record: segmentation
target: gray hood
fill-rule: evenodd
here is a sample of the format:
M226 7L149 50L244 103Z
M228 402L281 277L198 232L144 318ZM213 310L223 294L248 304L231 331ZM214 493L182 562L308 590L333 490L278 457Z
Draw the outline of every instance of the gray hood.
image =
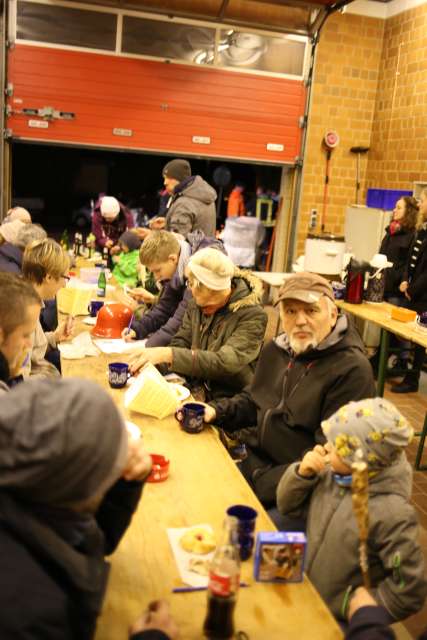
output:
M206 204L210 204L216 201L217 195L215 189L211 186L200 176L196 175L192 181L185 187L181 193L187 197L200 201Z
M409 502L412 492L412 482L413 474L411 466L408 461L405 452L402 452L397 460L390 466L384 469L369 479L369 491L370 495L390 494L393 495L397 494Z
M0 434L0 490L10 491L29 501L58 506L87 500L98 494L104 492L116 481L125 465L127 450L127 435L123 420L109 395L95 383L79 379L56 380L51 379L30 381L17 386L1 397Z

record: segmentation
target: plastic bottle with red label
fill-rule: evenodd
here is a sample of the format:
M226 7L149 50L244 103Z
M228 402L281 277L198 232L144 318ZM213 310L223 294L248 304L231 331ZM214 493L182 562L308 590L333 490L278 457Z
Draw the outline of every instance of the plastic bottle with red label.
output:
M234 634L234 612L240 581L240 560L237 539L237 518L229 517L224 521L223 538L222 543L218 546L211 563L209 575L208 594L208 608L203 630L206 637L212 640L216 639L220 640L232 638Z

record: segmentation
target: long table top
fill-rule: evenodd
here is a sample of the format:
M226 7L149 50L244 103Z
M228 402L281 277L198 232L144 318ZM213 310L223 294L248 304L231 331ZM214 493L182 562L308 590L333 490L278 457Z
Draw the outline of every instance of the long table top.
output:
M374 303L364 302L360 304L353 304L336 299L336 303L339 308L347 312L363 319L374 323L392 333L398 336L411 341L427 348L427 331L424 333L417 329L414 322L402 322L391 318L391 310L393 305L385 302L379 303Z
M63 376L76 376L97 381L108 390L127 418L139 425L147 451L168 456L171 462L169 479L162 483L146 484L141 501L130 526L117 550L111 557L112 568L103 611L98 624L96 640L114 640L127 637L127 629L152 599L167 598L181 629L181 638L188 640L202 638L202 627L206 609L206 592L171 594L171 588L182 585L167 536L167 528L210 523L219 537L226 509L232 504L248 504L258 510L257 531L275 530L273 524L218 438L214 428L208 427L200 434L188 434L182 431L173 416L160 420L129 412L123 407L124 389L114 390L108 387L107 363L124 359L124 356L102 356L77 360L62 360ZM235 616L236 630L245 630L252 640L278 639L312 640L313 636L330 640L342 638L341 630L307 578L300 584L283 585L256 583L252 577L252 560L242 563L242 578L252 585L240 590ZM78 330L89 329L86 325L79 323Z

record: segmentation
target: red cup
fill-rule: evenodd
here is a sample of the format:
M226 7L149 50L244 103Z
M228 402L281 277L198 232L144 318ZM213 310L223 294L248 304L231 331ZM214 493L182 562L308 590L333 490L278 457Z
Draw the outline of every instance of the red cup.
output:
M152 469L146 481L154 483L165 481L168 477L169 473L170 460L162 455L156 454L150 454L152 461Z

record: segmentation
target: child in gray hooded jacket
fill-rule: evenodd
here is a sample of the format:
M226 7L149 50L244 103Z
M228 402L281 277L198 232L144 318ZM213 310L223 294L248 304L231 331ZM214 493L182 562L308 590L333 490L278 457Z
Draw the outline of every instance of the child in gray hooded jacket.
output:
M308 551L306 565L306 573L335 616L344 620L353 590L363 583L359 565L358 527L352 510L351 483L351 464L362 454L369 470L369 517L368 558L374 598L388 613L391 621L402 619L422 609L427 592L427 584L424 574L423 554L417 541L418 527L415 512L409 502L412 485L412 471L403 450L412 439L413 429L392 404L381 397L348 403L320 425L328 441L325 446L317 445L304 456L303 460L288 467L278 486L277 497L279 512L292 517L307 516Z

